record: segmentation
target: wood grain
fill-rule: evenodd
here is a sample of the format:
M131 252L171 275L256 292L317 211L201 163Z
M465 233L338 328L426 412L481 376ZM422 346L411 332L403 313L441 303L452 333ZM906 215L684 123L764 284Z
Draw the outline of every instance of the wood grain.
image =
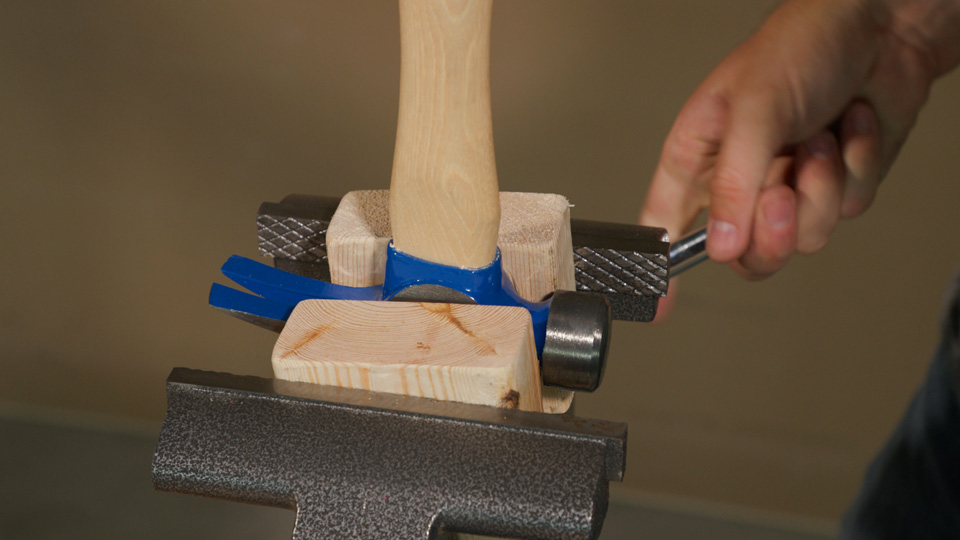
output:
M480 268L494 259L500 213L490 105L489 75L490 25L492 0L450 0L442 1L400 0L401 69L399 115L390 193L390 210L395 247L400 251L436 263L467 268Z
M557 290L575 290L575 282L569 201L561 195L551 194L506 192L501 194L502 211L498 237L504 271L508 274L517 292L526 300L539 301Z
M498 242L501 253L503 269L510 277L518 293L527 300L538 301L558 289L573 290L575 286L569 210L570 204L564 196L551 194L502 192L499 196L502 210L498 233ZM387 245L393 235L388 192L384 190L349 191L343 198L328 228L326 239L331 278L334 283L352 286L368 286L382 283Z
M307 300L299 304L292 313L273 350L272 361L275 376L280 379L461 402L534 411L542 411L540 377L529 313L524 308L434 303L395 302L370 302L339 300Z
M498 237L504 271L510 276L518 293L527 300L538 301L556 290L574 290L575 286L568 200L561 195L549 194L502 192L500 198L502 211ZM329 226L326 237L331 278L334 283L352 286L368 286L382 283L387 245L392 234L388 192L384 190L350 191L343 198ZM543 411L553 413L566 412L572 403L573 391L544 386L542 390Z
M325 239L332 283L356 287L362 287L383 284L387 247L392 235L389 201L389 192L385 190L349 191L342 199L328 227Z

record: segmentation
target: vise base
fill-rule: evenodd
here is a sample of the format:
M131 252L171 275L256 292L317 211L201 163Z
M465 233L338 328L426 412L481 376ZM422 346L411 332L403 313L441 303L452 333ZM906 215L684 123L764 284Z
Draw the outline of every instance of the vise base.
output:
M446 536L450 531L517 538L551 540L585 540L598 538L608 500L608 481L621 481L625 463L626 424L455 403L277 380L175 368L167 381L168 408L153 461L153 481L156 489L296 509L293 539L424 540Z

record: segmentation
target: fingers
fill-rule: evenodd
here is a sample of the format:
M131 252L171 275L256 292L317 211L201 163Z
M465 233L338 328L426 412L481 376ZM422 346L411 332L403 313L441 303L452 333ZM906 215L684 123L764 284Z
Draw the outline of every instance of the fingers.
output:
M795 251L806 255L822 248L840 219L857 216L869 207L884 176L912 128L936 74L923 54L877 22L878 13L860 3L785 1L758 32L719 65L689 101L668 138L644 210L642 223L666 226L674 237L709 205L707 252L714 261L729 263L747 277L761 278L779 269ZM836 134L826 129L839 118Z
M661 227L666 228L672 241L678 239L700 212L707 204L706 196L695 188L684 177L669 173L661 164L657 169L646 198L638 221L641 225Z
M724 101L704 90L698 90L687 102L678 116L664 144L659 162L641 212L639 221L642 225L665 227L673 239L677 239L707 205L709 198L706 187L722 138L727 108Z
M811 254L820 250L826 243L840 218L842 203L845 191L844 171L839 149L835 136L825 129L798 147L794 171L794 186L797 202L797 234L796 251L802 254Z
M731 265L743 277L753 280L764 278L774 273L786 264L796 249L797 233L797 200L794 191L787 185L778 185L763 190L758 197L756 209L753 215L752 232L748 247L743 255Z
M746 250L732 266L747 279L761 279L770 275L785 265L793 253L812 254L823 248L840 219L845 204L857 205L862 212L874 197L880 177L880 147L878 134L859 126L841 128L842 136L849 146L841 148L832 132L824 130L797 146L793 157L778 156L770 161L769 169L758 196L750 227L751 233ZM843 123L864 120L849 118L849 112ZM868 106L861 104L866 112L872 114Z
M870 206L878 189L882 174L882 152L878 119L872 107L864 102L858 101L851 104L844 113L840 123L840 142L843 150L842 154L843 164L847 171L846 182L842 197L841 212L842 217L849 218L858 216Z
M757 208L753 216L752 231L747 249L733 266L743 276L749 279L762 279L781 269L794 253L810 254L822 249L840 218L840 211L844 190L844 173L839 147L833 134L826 129L798 146L793 157L778 157L773 160L762 191L758 195Z
M710 186L710 207L707 249L711 258L719 262L731 262L743 256L749 245L753 234L752 226L758 207L758 198L774 159L784 142L783 135L786 131L777 112L779 108L765 95L747 95L739 95L737 104L731 104L731 114L728 127Z
M669 287L666 296L659 299L657 308L657 312L652 323L662 323L669 319L675 305L678 295L678 278L674 278L669 280Z
M859 98L847 106L841 121L840 140L843 151L843 160L848 171L847 184L842 209L842 217L856 217L870 206L881 180L896 158L928 96L933 77L926 63L916 58L916 51L906 47L895 54L883 54L877 58L869 76L858 94Z
M856 101L846 111L840 124L840 143L833 133L825 129L794 148L792 155L782 156L780 140L770 126L777 126L772 113L776 108L767 104L759 114L749 109L739 115L731 111L729 128L724 134L723 150L717 156L703 147L693 160L687 151L685 161L670 155L670 148L686 150L703 139L685 139L672 132L673 146L666 146L644 210L644 223L666 225L675 238L709 201L711 213L708 225L708 251L714 260L733 263L738 272L752 280L766 277L781 268L794 252L812 254L823 248L841 217L853 216L866 209L875 195L882 172L882 166L879 124L870 106Z

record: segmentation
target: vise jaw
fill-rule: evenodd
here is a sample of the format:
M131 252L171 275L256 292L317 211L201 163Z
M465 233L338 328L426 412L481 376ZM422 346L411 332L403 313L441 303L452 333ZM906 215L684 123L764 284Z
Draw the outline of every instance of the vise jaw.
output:
M464 404L271 379L175 368L167 381L168 408L153 461L153 478L156 489L296 509L293 540L435 540L456 532L541 540L585 540L598 538L608 502L608 481L622 479L625 464L626 424Z
M666 295L670 272L670 243L665 230L660 228L576 219L571 219L571 227L576 291L603 295L610 302L612 319L647 323L654 319L660 298ZM276 268L318 280L331 281L326 232L341 201L340 197L330 197L294 194L278 202L265 202L260 206L257 217L259 254L272 259Z

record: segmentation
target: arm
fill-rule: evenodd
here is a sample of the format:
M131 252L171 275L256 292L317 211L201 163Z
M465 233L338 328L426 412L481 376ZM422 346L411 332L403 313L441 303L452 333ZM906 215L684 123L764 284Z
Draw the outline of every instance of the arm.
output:
M915 122L933 81L960 63L960 0L787 0L752 37L728 56L697 89L680 113L666 141L641 216L641 223L666 227L675 239L709 205L708 252L713 260L731 264L743 277L762 278L780 269L794 252L813 253L823 246L840 218L856 217L870 206L879 185Z

